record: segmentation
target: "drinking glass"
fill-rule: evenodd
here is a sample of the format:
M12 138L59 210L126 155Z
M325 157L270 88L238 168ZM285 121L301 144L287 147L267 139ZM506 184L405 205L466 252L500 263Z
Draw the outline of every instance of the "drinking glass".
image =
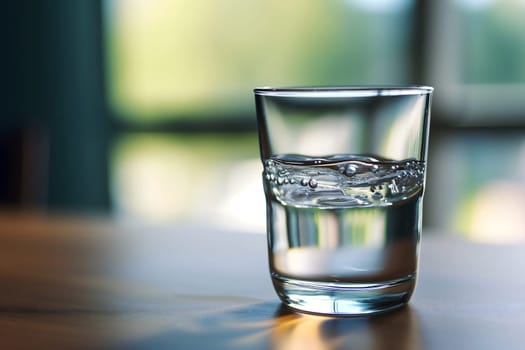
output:
M418 265L422 218L422 204L425 182L431 99L433 88L425 86L402 86L398 87L333 87L259 88L254 89L267 213L267 234L270 273L275 290L283 303L294 309L312 313L338 315L360 315L377 313L397 308L407 303L415 287Z

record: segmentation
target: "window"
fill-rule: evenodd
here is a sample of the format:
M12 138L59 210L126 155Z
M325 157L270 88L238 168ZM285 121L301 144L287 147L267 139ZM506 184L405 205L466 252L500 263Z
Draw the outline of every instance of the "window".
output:
M352 0L299 0L287 1L269 0L173 1L107 0L105 4L110 101L118 128L113 148L112 167L112 195L116 212L124 216L157 221L203 221L244 230L264 232L265 216L255 122L253 88L262 85L328 85L409 83L411 70L408 63L411 2L404 0L374 1Z
M427 196L427 224L463 234L475 240L506 243L525 240L523 216L525 209L525 129L525 23L522 18L525 11L525 2L518 0L446 0L428 2L429 24L426 70L428 79L436 86L433 113L438 121L431 140L431 150Z
M524 125L523 111L525 107L525 24L522 17L525 12L525 2L518 0L446 0L429 2L429 25L427 75L436 87L435 106L441 110L440 117L452 125L475 126L507 126Z
M475 239L507 242L525 238L517 213L525 213L525 202L518 200L525 191L525 152L525 20L525 2L520 0L290 0L215 0L105 0L107 66L110 103L116 127L111 165L112 195L116 212L123 216L155 221L202 222L245 231L264 232L264 209L252 92L254 86L399 84L422 83L435 86L424 224L450 231L460 232ZM512 224L503 227L499 221L483 221L490 214ZM506 204L496 206L488 198L499 195Z

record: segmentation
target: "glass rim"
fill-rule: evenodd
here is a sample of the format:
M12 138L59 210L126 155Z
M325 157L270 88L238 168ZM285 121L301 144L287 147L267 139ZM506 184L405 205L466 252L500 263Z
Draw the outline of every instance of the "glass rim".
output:
M287 97L362 97L387 96L418 95L432 94L434 87L423 85L395 85L391 86L385 85L377 86L310 86L288 87L257 87L252 91L257 95L264 96Z

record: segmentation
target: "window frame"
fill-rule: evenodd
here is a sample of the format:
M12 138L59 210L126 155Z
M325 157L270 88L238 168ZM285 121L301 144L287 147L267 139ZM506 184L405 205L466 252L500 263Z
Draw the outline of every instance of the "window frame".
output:
M525 127L525 83L507 84L468 84L461 81L461 62L458 50L461 46L459 41L460 19L452 0L436 1L422 0L426 13L432 13L432 16L427 16L426 41L424 48L424 75L436 88L434 96L433 111L439 121L453 127Z

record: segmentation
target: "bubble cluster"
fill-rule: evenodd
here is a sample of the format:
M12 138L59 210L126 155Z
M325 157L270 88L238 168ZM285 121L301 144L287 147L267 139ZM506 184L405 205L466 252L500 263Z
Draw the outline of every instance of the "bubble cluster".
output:
M267 181L274 185L278 185L278 186L290 184L291 185L298 183L302 186L308 187L313 189L317 187L318 183L316 179L312 177L306 176L308 177L300 176L294 177L290 172L290 170L285 168L282 164L276 164L275 160L270 159L265 162L265 166L264 175ZM319 160L315 160L315 164L321 164Z
M340 155L322 158L311 158L294 155L289 157L281 156L266 161L263 174L269 186L267 187L275 198L287 203L294 203L298 205L339 206L353 206L386 205L421 192L424 179L424 165L421 161L411 160L396 161L356 156L344 156Z

